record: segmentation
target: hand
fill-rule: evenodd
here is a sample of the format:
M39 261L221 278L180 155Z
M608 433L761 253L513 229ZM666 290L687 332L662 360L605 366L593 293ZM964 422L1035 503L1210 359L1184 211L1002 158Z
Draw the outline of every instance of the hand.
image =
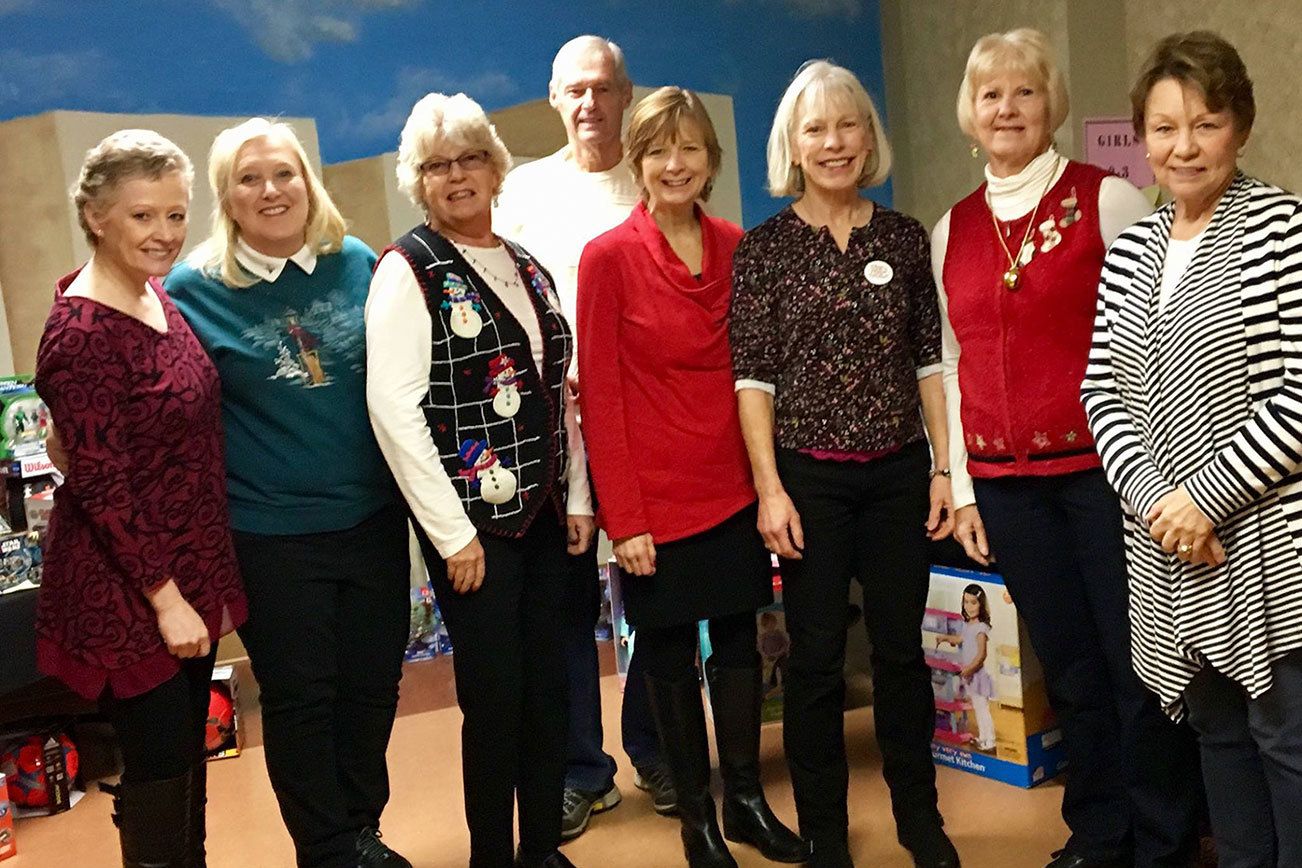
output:
M1181 485L1158 500L1146 517L1149 524L1150 536L1168 553L1174 553L1183 561L1193 563L1204 563L1214 566L1225 561L1225 552L1218 539L1212 547L1211 540L1215 535L1213 525L1192 500L1185 487Z
M983 566L989 566L993 561L983 523L975 503L956 509L954 517L954 537L962 545L967 556Z
M766 548L780 557L788 559L801 559L804 545L803 531L800 518L790 498L785 491L780 491L776 494L760 495L757 527L764 540Z
M567 550L570 555L579 555L587 551L592 543L595 532L595 522L593 516L587 515L568 515L567 520Z
M51 423L45 441L45 448L49 459L54 465L57 470L65 476L67 475L69 466L69 458L55 427Z
M208 656L211 650L211 639L206 625L190 604L184 599L174 581L169 580L147 595L156 613L160 633L170 654L182 659Z
M927 535L932 541L942 540L948 537L954 529L954 514L951 481L948 477L938 474L932 477L930 485L930 510L926 525Z
M572 400L577 401L579 396L579 378L576 372L566 377L566 385L569 396Z
M485 552L477 536L456 553L445 559L448 579L457 594L466 594L478 590L483 583L485 572Z
M627 574L641 576L654 575L656 554L652 537L648 532L613 542L613 553L620 568Z

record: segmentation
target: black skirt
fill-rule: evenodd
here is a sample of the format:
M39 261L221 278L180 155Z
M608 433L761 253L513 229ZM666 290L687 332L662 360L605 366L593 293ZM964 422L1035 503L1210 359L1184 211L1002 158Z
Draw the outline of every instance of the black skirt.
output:
M758 505L754 502L720 524L695 535L656 546L656 573L651 576L620 575L626 620L634 627L670 627L720 616L755 610L773 602L771 560L756 527Z

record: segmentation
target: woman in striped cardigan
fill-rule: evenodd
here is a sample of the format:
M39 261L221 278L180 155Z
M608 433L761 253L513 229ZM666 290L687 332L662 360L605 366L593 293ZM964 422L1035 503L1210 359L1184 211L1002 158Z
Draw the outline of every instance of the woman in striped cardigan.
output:
M1127 553L1131 587L1132 652L1136 669L1174 718L1187 716L1200 738L1204 776L1222 867L1302 865L1302 672L1302 310L1302 199L1240 173L1235 160L1250 133L1255 113L1251 82L1235 49L1214 33L1172 35L1158 45L1131 93L1135 130L1145 140L1149 162L1175 201L1120 235L1105 259L1092 349L1082 398L1108 477L1126 502Z

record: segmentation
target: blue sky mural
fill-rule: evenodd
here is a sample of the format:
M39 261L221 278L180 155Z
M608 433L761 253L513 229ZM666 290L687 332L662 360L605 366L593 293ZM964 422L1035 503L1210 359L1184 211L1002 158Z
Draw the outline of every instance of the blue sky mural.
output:
M623 46L634 80L641 84L675 84L734 96L745 221L750 226L781 207L764 190L764 147L773 108L798 64L811 57L829 57L856 71L884 110L878 0L588 0L204 0L0 0L0 120L56 109L234 115L281 114L315 117L325 162L336 162L392 150L412 102L430 90L465 91L490 110L545 96L551 58L562 42L584 31L606 35ZM888 189L874 194L889 201Z

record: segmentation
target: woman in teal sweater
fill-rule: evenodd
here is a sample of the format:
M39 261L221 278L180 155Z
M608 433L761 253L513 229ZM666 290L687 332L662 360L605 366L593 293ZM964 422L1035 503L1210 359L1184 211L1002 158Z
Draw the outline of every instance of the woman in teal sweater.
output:
M364 306L375 255L364 243L344 234L344 224L290 126L256 118L218 134L209 157L209 177L216 201L212 235L164 284L221 374L231 524L249 601L249 620L240 630L260 687L266 764L301 866L410 868L410 863L379 841L379 818L389 795L385 753L394 719L408 624L409 555L406 516L369 424L365 396Z

